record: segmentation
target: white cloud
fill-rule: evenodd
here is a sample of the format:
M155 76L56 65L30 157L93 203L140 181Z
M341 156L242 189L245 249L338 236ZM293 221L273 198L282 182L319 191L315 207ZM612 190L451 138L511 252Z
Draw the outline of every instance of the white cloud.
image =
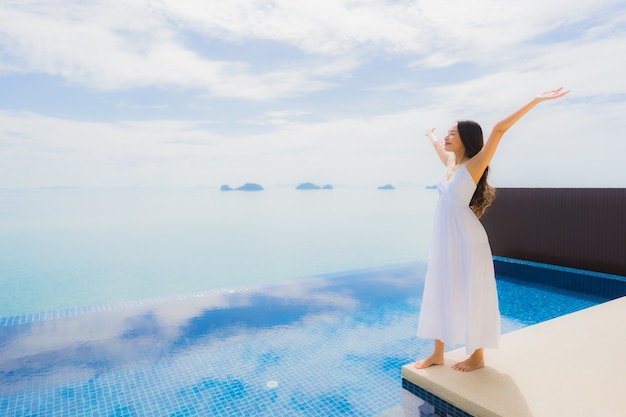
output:
M434 126L441 136L458 117L449 111L450 105L412 110L396 114L370 118L355 118L315 124L292 121L271 132L236 137L211 133L211 125L186 120L106 123L78 122L22 113L0 113L0 122L3 127L0 162L0 186L9 187L46 185L117 186L216 186L223 183L236 184L255 182L268 186L309 181L347 185L376 186L386 182L399 183L429 184L437 180L443 170L423 134L425 129ZM507 134L493 162L492 182L499 186L626 186L626 173L618 157L626 153L626 141L615 140L608 149L604 144L613 135L612 128L621 122L626 106L623 102L557 102L543 103ZM494 109L501 103L491 103L487 108L500 118L516 107ZM460 115L472 110L472 103L459 109ZM479 120L487 132L491 125L491 120Z
M254 68L242 60L223 60L207 59L185 46L176 30L186 30L174 27L160 15L161 11L148 12L157 5L146 4L144 9L136 2L91 2L87 4L69 2L66 6L56 3L52 4L0 6L3 16L0 27L3 57L0 69L5 72L42 73L63 77L72 83L82 84L92 88L105 90L157 86L178 86L188 88L203 88L213 95L253 99L257 100L295 95L326 88L328 84L324 78L343 74L357 65L354 60L342 57L322 62L310 61L300 66L279 62L271 70L261 73L254 73Z
M498 64L518 55L520 47L533 44L538 37L545 37L544 41L536 43L536 47L546 42L557 42L558 36L553 32L571 30L570 38L583 35L577 25L603 15L609 8L619 3L612 0L598 2L591 0L578 1L574 3L563 0L547 2L539 0L520 2L489 0L474 2L455 1L442 3L435 0L429 0L420 4L431 29L432 42L429 54L424 57L424 63L435 67L450 62L469 62L479 64ZM587 27L590 23L585 23L583 27ZM605 18L613 19L614 15ZM550 40L551 34L554 39Z
M11 98L0 113L0 186L83 185L199 185L253 181L269 184L306 181L377 185L389 182L433 183L441 169L422 133L433 126L443 133L457 118L476 118L487 131L493 123L542 90L563 85L573 91L564 101L543 104L515 127L495 159L493 180L501 184L624 185L626 176L614 158L626 151L622 140L611 143L613 152L605 154L599 145L586 150L581 137L609 137L623 131L626 58L621 52L626 49L626 7L612 0L502 2L497 0L461 1L326 0L313 2L286 0L237 0L31 1L25 0L0 3L0 77L15 74L46 74L89 92L114 91L118 93L143 88L161 92L153 105L135 105L133 99L113 98L116 108L152 110L152 120L136 121L90 114L81 121L51 117L44 110L28 111L28 105L11 107ZM215 97L232 97L228 105L236 107L240 100L257 100L254 110L224 118L263 127L263 131L242 134L226 127L218 112L206 111L209 121L185 120L180 113L169 113L176 104L167 100L167 90L193 91L195 108L217 108L223 103ZM330 93L342 94L343 102L327 111L334 103ZM524 160L533 160L533 169L525 169ZM388 74L380 63L395 66ZM515 147L526 137L528 146ZM590 173L581 173L580 166L588 167ZM225 50L213 51L214 42Z
M255 125L286 125L290 123L292 119L297 118L304 116L310 115L310 111L296 110L284 110L280 111L273 111L267 112L249 120L245 120L241 123L247 123Z
M352 120L313 125L292 123L277 132L239 137L218 136L210 133L203 124L184 121L119 122L115 124L78 122L57 119L30 114L4 112L0 117L5 132L2 136L2 186L33 186L31 173L38 172L37 180L47 185L193 185L214 185L224 182L236 183L250 181L264 182L272 184L317 179L352 184L377 183L376 172L399 178L398 164L407 159L402 153L402 147L413 147L412 139L407 141L406 132L398 133L400 129L406 130L410 122L401 115L377 120ZM390 131L395 133L385 139Z
M567 24L571 24L584 19L614 2L580 1L575 5L562 1L545 3L536 0L519 3L487 0L477 3L428 1L419 3L378 1L363 2L328 0L312 3L287 0L239 1L162 0L158 1L91 1L86 3L69 0L50 2L8 2L1 7L2 70L43 73L62 77L69 81L104 90L142 87L155 85L205 89L213 95L257 99L294 96L328 88L333 84L328 78L347 75L372 54L407 54L419 57L421 65L438 67L460 61L475 62L497 62L523 42ZM194 33L208 41L216 39L232 43L234 50L249 40L263 39L296 47L305 54L298 62L275 56L268 57L271 67L261 72L243 56L228 60L205 57L185 43L185 32Z
M259 38L277 41L292 45L308 53L324 55L333 55L351 53L356 46L370 44L393 51L414 51L422 48L420 42L415 42L423 35L420 28L423 20L415 3L409 2L326 0L311 2L283 0L237 1L230 2L193 0L164 0L161 4L171 17L187 27L210 36L232 41L242 41Z

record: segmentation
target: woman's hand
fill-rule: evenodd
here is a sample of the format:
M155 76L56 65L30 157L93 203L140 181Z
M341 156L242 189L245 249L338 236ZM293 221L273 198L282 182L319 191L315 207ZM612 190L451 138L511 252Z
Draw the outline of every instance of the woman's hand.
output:
M437 152L437 153L443 164L447 166L450 160L451 156L445 150L444 146L437 138L434 133L435 128L430 128L432 129L427 130L425 134L429 139Z
M536 100L542 101L554 99L562 97L566 95L566 94L570 92L569 90L563 90L563 87L560 87L560 88L542 93L536 96Z
M432 129L427 130L425 134L425 136L426 136L433 142L437 141L437 137L434 134L434 132L435 128L430 128Z

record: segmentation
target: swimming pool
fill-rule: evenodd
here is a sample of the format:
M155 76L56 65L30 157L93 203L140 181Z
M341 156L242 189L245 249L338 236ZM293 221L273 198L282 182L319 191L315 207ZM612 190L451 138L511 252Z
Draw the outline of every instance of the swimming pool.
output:
M425 264L411 263L382 268L353 271L292 280L282 283L145 300L81 310L70 310L51 316L29 315L0 320L0 416L44 416L65 415L88 416L374 416L401 404L400 367L431 350L431 342L416 339L415 333L425 270ZM594 305L606 299L509 279L498 279L504 333Z

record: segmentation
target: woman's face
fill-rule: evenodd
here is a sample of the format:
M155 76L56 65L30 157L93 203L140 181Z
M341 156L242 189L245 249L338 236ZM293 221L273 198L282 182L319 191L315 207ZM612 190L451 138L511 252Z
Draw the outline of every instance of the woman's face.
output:
M460 153L461 155L465 155L465 148L460 138L457 127L457 124L454 124L449 130L444 140L444 147L446 151L455 153L456 154Z

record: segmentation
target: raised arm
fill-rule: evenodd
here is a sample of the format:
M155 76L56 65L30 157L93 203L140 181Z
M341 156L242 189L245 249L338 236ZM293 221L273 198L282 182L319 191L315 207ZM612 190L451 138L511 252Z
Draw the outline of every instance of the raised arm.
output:
M495 153L501 139L505 132L534 107L542 101L550 100L562 97L570 91L564 91L562 87L557 89L542 93L538 95L525 105L508 116L496 123L491 132L483 148L473 157L467 162L466 167L477 184L485 169L491 161Z
M451 159L451 154L444 150L444 145L437 138L434 134L435 128L432 128L427 131L425 135L429 138L435 149L437 153L444 165L448 165Z

